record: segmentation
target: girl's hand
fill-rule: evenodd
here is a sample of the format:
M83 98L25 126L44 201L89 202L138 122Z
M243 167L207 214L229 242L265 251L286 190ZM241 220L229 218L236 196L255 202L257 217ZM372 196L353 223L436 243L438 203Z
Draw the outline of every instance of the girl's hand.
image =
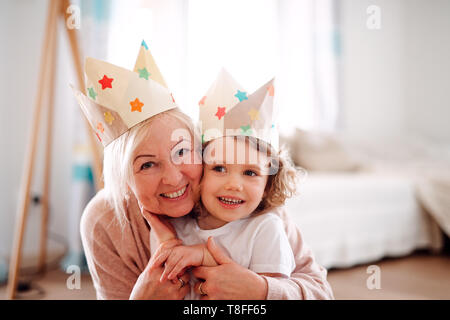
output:
M170 281L161 282L159 281L165 268L161 265L156 265L153 257L152 257L144 270L138 278L133 288L130 299L142 300L157 299L179 300L184 298L187 293L190 292L189 278L190 278L189 274L187 273L180 277L181 281L177 279ZM156 256L160 251L172 248L181 244L181 240L176 239L172 239L160 245L157 250L154 256Z
M202 284L201 293L199 289L200 281L195 286L195 292L199 294L204 293L203 300L251 300L266 299L268 287L266 280L260 275L241 266L236 263L229 257L216 245L211 236L207 243L207 248L215 260L219 265L215 267L207 267L201 266L193 269L193 275L198 278L206 280Z
M159 262L165 260L165 268L160 281L163 281L167 279L171 280L176 279L177 275L184 274L185 268L192 266L198 266L202 265L204 258L204 252L206 249L205 245L201 244L200 245L186 246L177 246L172 248L167 255L168 250L155 259Z

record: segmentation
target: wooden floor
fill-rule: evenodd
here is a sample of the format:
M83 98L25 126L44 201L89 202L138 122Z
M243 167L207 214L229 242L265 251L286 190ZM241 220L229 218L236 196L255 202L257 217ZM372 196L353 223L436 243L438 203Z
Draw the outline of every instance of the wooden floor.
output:
M336 300L337 299L450 299L450 257L446 255L433 255L422 253L417 253L408 257L392 259L385 259L379 262L347 269L329 271L328 279L333 289ZM31 290L19 294L18 299L42 299L46 300L59 299L67 300L78 299L95 299L95 292L89 275L82 275L79 289L69 289L66 282L70 276L61 270L48 272L44 278L33 281ZM369 290L367 286L367 279L373 275L366 272L369 265L377 265L380 269L380 289ZM6 299L6 286L2 285L0 289L0 299Z

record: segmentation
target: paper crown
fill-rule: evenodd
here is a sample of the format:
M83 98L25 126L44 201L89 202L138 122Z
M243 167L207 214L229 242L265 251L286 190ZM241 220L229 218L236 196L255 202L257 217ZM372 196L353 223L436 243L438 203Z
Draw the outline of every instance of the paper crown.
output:
M199 114L202 136L202 142L206 142L216 138L227 136L251 136L262 140L268 143L276 150L278 150L279 140L278 131L275 126L274 117L274 78L250 95L239 85L225 69L222 69L215 81L199 103L200 110Z
M85 115L104 147L137 124L157 114L177 107L175 101L164 80L146 44L143 40L133 72L109 63L91 58L87 58L85 63L86 89L89 97L73 88L76 97Z

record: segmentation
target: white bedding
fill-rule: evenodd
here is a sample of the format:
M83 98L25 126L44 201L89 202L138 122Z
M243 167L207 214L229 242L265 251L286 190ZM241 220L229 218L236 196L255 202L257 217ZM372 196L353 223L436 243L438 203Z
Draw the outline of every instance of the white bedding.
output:
M301 186L301 194L287 201L286 207L301 231L306 242L312 249L317 260L326 268L337 267L348 267L358 264L374 262L385 256L401 256L409 253L416 249L424 248L439 249L442 245L442 239L438 227L428 214L423 211L416 199L414 181L410 178L395 173L383 174L379 172L362 172L358 173L320 173L310 174L306 180Z

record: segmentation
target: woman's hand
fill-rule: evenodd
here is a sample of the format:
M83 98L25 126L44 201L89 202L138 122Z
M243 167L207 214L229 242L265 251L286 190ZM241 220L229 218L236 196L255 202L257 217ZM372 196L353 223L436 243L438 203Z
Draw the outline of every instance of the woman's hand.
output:
M160 279L164 270L163 264L155 265L153 257L152 257L144 270L138 278L133 288L130 299L135 300L165 299L170 300L182 300L190 290L189 279L189 274L187 273L178 278L182 280L175 279L171 281L167 281L161 282ZM172 248L181 244L181 240L173 239L165 242L160 245L155 253L154 257L159 255L161 251L169 250Z
M193 275L200 279L204 279L206 282L198 282L195 286L195 292L199 294L205 294L201 299L216 300L258 300L266 299L268 287L266 280L262 276L239 265L226 255L215 243L210 236L207 243L207 248L219 265L215 267L205 267L201 266L193 269ZM199 288L201 283L201 293Z
M166 241L176 239L177 235L175 229L167 219L166 217L159 215L154 214L142 208L141 207L141 211L143 215L148 222L158 241L160 245L161 244Z

